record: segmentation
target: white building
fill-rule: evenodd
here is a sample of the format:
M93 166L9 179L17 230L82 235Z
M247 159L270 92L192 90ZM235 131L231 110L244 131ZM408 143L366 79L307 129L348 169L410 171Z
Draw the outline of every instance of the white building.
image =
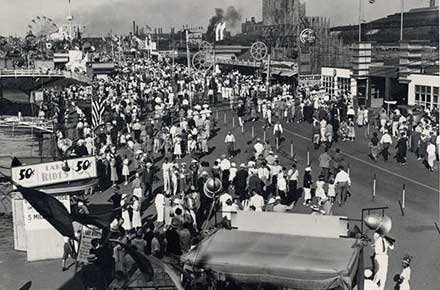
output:
M353 96L357 96L357 84L356 80L352 76L352 69L343 68L321 67L321 82L322 86L330 96L338 95L347 93Z
M434 107L440 108L439 97L440 77L439 75L425 74L410 74L407 78L408 82L408 105L420 105L426 108L431 109Z

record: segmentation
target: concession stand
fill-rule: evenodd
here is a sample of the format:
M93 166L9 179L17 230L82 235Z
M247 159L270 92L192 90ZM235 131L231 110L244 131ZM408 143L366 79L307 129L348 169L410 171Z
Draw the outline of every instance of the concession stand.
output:
M55 196L70 212L70 195L93 188L97 182L96 160L94 156L85 157L44 163L34 164L28 164L12 167L11 172L13 182L24 187L36 189ZM61 258L63 254L64 238L26 201L22 197L18 192L12 200L13 218L14 242L14 249L20 251L27 251L27 261L32 261Z
M237 289L245 289L249 287L257 289L280 289L313 290L333 289L338 290L351 290L357 285L358 289L363 289L363 245L359 240L346 237L347 227L339 238L331 234L326 237L327 228L336 224L343 225L344 217L337 217L279 213L253 212L245 212L246 219L255 227L251 231L245 226L240 228L235 226L232 230L220 229L208 236L195 248L181 258L186 267L193 272L201 271L210 273L217 281L232 281ZM289 233L275 233L278 223L283 224L283 230L290 222ZM265 223L254 222L265 218ZM303 224L298 228L298 220ZM336 228L342 229L344 227L338 226Z

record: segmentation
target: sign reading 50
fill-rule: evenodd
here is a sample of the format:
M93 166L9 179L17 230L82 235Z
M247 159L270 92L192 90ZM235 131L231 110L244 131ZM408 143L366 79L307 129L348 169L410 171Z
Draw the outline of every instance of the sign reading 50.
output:
M80 160L77 162L75 171L77 172L86 171L91 165L90 161L87 159L85 160Z
M22 180L31 178L35 173L35 169L29 168L24 168L19 171L19 180Z

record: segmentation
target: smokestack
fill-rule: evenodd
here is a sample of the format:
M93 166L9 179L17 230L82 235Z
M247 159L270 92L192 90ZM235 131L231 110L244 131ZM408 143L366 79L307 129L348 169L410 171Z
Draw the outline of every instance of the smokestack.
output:
M132 31L133 35L136 34L136 23L133 19L132 26L133 24Z
M139 27L140 26L136 25L136 36L140 35L139 34Z

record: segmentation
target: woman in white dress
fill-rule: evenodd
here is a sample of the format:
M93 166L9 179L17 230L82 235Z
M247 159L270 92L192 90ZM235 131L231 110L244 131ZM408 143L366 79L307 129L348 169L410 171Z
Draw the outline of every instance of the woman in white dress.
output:
M129 196L127 194L123 194L121 203L123 207L122 210L122 216L123 222L122 227L127 231L131 229L132 228L132 224L130 219L130 215L129 212L131 207L130 200Z
M316 183L316 188L315 195L319 204L320 200L326 197L324 186L325 186L325 178L323 174L320 174L317 182Z
M400 275L396 275L395 280L397 284L395 288L396 290L396 288L400 290L410 290L410 283L409 283L411 276L411 270L410 265L412 258L411 256L407 255L406 254L402 260L402 265L403 269Z
M175 157L177 160L181 159L182 152L181 149L181 139L180 137L176 137L175 139L174 146L174 153Z
M162 194L164 193L158 193L155 198L155 205L157 217L157 223L162 223L164 222L165 204L165 196Z
M132 218L132 228L137 228L135 229L142 227L141 208L141 204L139 199L135 196L133 196L132 199L133 203L132 204L133 213Z

